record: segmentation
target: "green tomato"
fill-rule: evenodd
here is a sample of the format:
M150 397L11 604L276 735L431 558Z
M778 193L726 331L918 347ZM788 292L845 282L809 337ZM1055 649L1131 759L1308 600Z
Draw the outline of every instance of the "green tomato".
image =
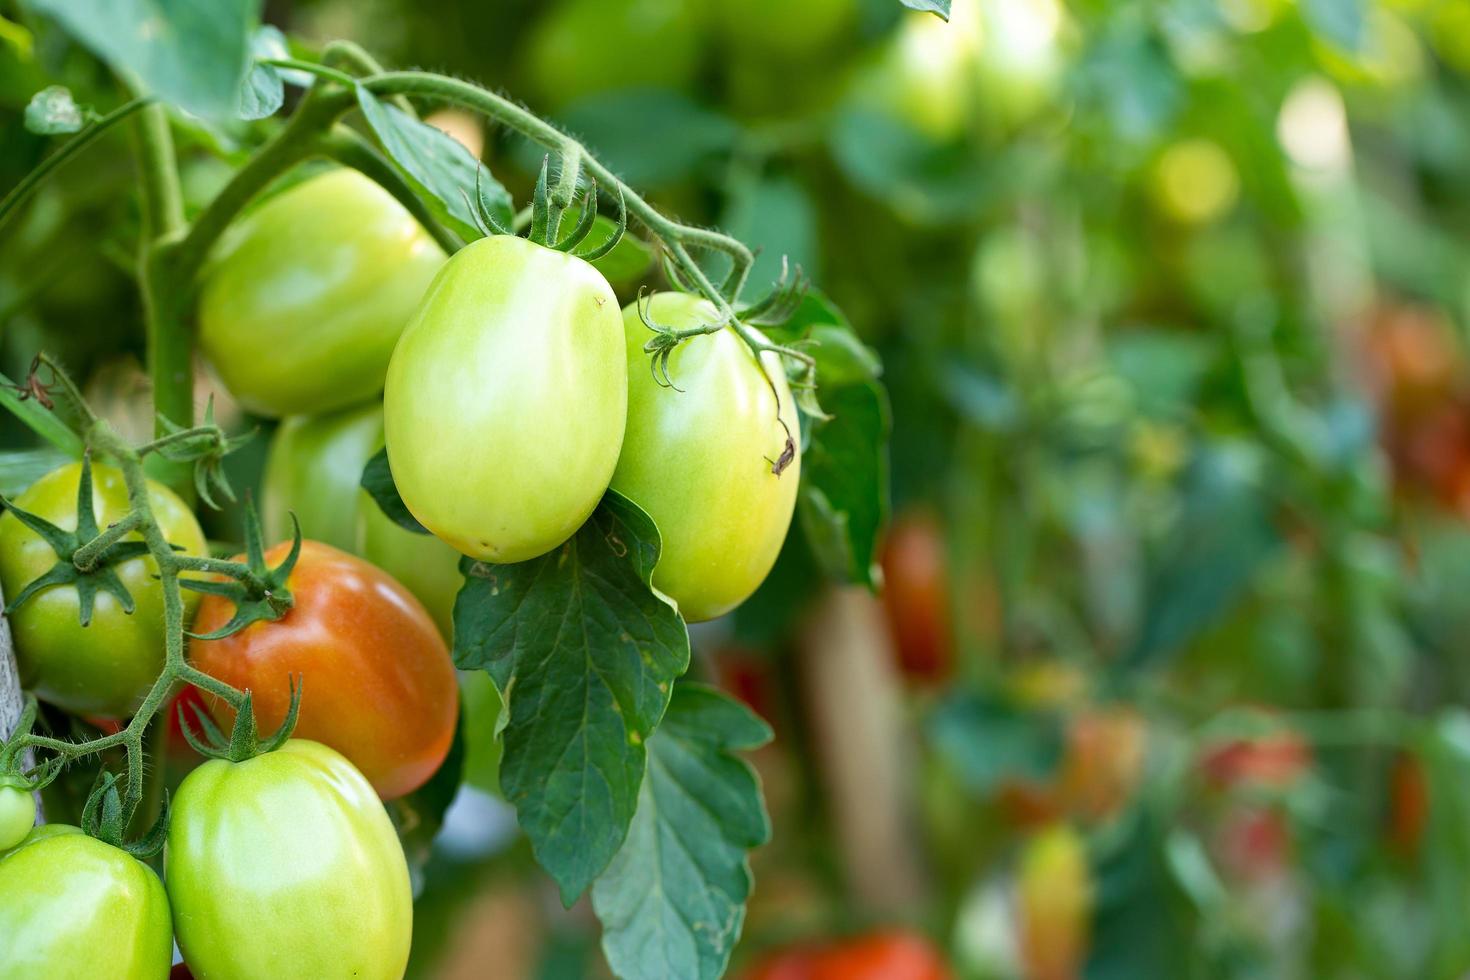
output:
M9 780L0 780L0 853L16 847L28 836L35 824L36 810L34 795L20 785Z
M659 527L663 548L652 579L655 586L676 601L687 622L715 618L739 605L756 589L775 563L793 514L800 475L800 453L779 476L771 471L786 446L787 432L798 434L798 419L784 372L776 354L764 355L777 384L780 404L761 368L745 343L730 329L690 339L676 348L667 366L675 388L658 384L643 346L650 334L633 303L624 310L629 387L627 433L611 486L643 508ZM648 301L650 319L665 326L684 328L719 320L709 302L686 294L662 292Z
M388 518L359 485L363 468L383 444L382 404L375 401L359 407L321 416L286 419L273 437L263 480L261 515L268 543L289 540L291 533L290 514L294 512L301 524L303 537L321 541L364 558L398 580L423 603L446 638L451 636L453 603L463 580L458 571L459 553L436 537L407 531Z
M445 257L438 245L388 192L354 170L336 170L311 178L269 200L235 226L222 241L203 276L199 308L199 337L202 348L240 404L253 412L272 417L326 412L370 399L380 391L392 347Z
M395 482L406 506L426 528L464 554L496 563L527 561L560 545L589 517L606 489L622 445L628 389L621 323L614 294L604 277L581 259L508 235L476 240L454 256L436 278L392 355L384 398L387 449Z
M583 97L611 90L639 87L686 89L699 69L701 54L700 33L694 0L563 0L540 20L530 38L526 66L531 86L544 97L551 108L560 108ZM631 58L628 52L637 50L640 55Z
M291 513L295 514L304 537L347 551L354 551L357 534L357 503L363 467L382 444L381 406L375 401L328 415L291 417L283 422L272 437L262 484L261 517L267 545L290 539L292 532Z
M43 824L32 828L20 842L7 850L0 851L0 861L31 845L51 837L67 835L79 835L83 832L77 827L65 824Z
M412 932L412 900L406 859L389 817L370 784L343 756L319 743L293 739L278 750L238 764L214 759L186 777L173 800L164 873L174 912L174 928L183 956L197 976L245 980L306 977L402 978L407 962Z
M825 53L855 25L858 11L855 0L802 0L798 4L787 0L745 0L736 4L725 0L710 0L709 9L721 34L736 53L780 61L791 61L814 57Z
M89 627L80 625L79 598L75 585L55 585L35 595L9 615L22 684L43 699L73 713L109 717L125 717L134 712L163 667L165 649L163 595L153 558L142 556L112 566L136 605L130 615L110 593L98 591ZM7 512L0 520L0 585L8 599L55 566L57 555L45 541ZM15 505L69 531L76 528L76 496L81 474L80 463L61 466L38 481L17 499ZM148 481L151 508L168 542L190 555L206 555L208 544L196 519L184 501L161 484ZM93 465L94 513L101 529L123 518L129 510L123 474L111 466ZM198 595L184 589L186 626L198 602Z
M125 852L81 833L55 833L28 844L0 861L0 978L44 977L53 980L112 978L120 980L159 980L169 975L173 949L168 895L155 872Z
M395 578L423 603L446 640L452 639L454 602L465 580L459 571L460 553L433 535L416 533L403 528L387 516L366 492L360 492L356 546L357 553Z

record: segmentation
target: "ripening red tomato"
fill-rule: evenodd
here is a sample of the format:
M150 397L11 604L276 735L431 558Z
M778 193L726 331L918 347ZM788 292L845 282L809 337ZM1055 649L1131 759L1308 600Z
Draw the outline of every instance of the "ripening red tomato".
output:
M287 582L295 604L280 620L255 623L224 639L191 642L189 657L200 670L251 693L262 732L281 725L289 705L289 677L301 675L302 699L296 737L324 743L342 753L366 776L383 799L393 799L419 788L441 765L449 749L458 714L458 681L444 641L426 609L399 583L373 565L319 542L303 541L301 555ZM231 602L211 594L202 601L193 631L206 634L224 625L235 612ZM274 568L290 550L287 542L267 550L266 560ZM224 724L233 724L233 713L222 705L211 707Z
M889 930L817 946L798 948L778 953L763 961L747 974L747 980L948 980L951 972L944 958L928 939L908 931Z
M1404 754L1395 759L1390 777L1389 839L1394 848L1406 856L1418 853L1429 818L1430 788L1423 763L1415 756Z
M1254 738L1235 739L1208 749L1200 763L1208 779L1222 789L1245 787L1282 790L1287 789L1306 773L1311 764L1312 755L1310 746L1295 732L1284 727L1274 732Z
M912 679L930 681L942 679L949 674L953 658L953 646L949 596L949 578L944 539L938 522L926 512L914 511L897 519L889 531L881 555L884 578L883 600L891 634L903 673Z

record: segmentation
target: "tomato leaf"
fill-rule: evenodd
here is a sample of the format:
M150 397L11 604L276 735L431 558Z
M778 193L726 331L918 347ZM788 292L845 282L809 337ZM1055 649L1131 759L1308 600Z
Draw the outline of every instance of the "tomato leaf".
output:
M40 135L57 135L79 132L88 121L84 112L76 103L69 89L59 85L51 85L36 93L25 108L24 121L27 130Z
M992 695L957 693L938 704L926 724L929 736L941 758L945 760L969 789L978 794L988 795L1008 780L1044 780L1053 776L1063 756L1064 734L1061 718L1053 712L1027 711Z
M800 520L819 562L834 579L876 587L874 564L878 535L888 511L888 476L887 443L892 420L886 393L877 381L863 381L821 391L822 404L832 418L814 423L802 463L802 488L799 500Z
M284 82L281 73L272 66L253 63L239 92L238 114L241 119L252 120L267 118L280 109L284 102ZM252 61L286 57L288 53L284 37L277 27L266 25L257 30L251 41Z
M494 565L463 559L460 566L467 579L454 610L455 662L463 669L486 669L504 696L509 710L499 779L505 796L514 806L539 862L557 881L568 906L600 875L621 847L635 812L646 761L646 744L668 705L672 681L688 668L689 636L676 610L651 590L650 579L661 545L656 525L639 507L611 491L575 536L553 552L523 563Z
M437 217L468 242L484 236L476 223L475 202L482 201L502 226L509 227L513 221L513 204L510 194L464 146L446 133L413 117L397 107L380 101L360 85L357 91L359 107L386 152L427 200Z
M743 705L720 692L700 684L678 683L663 721L648 743L648 771L640 792L637 811L622 848L592 889L593 908L604 925L603 949L616 975L627 980L673 977L714 979L722 975L741 930L752 882L746 851L769 840L770 827L755 772L733 752L760 746L771 739L770 728Z
M700 106L686 95L662 89L628 89L595 95L570 106L560 117L566 131L577 133L585 146L629 185L649 189L665 187L693 176L710 161L730 151L742 133L738 124L725 116ZM544 149L524 141L516 150L526 162L539 165Z
M951 0L900 0L904 6L917 11L934 13L946 21L950 20Z
M430 533L417 520L404 504L393 480L388 460L386 448L380 448L365 466L360 483L385 514L397 524L407 530L421 534Z
M232 117L239 106L239 94L250 63L251 36L260 16L260 0L31 0L27 0L30 9L56 19L66 31L121 74L137 84L143 94L151 94L195 114L216 119Z

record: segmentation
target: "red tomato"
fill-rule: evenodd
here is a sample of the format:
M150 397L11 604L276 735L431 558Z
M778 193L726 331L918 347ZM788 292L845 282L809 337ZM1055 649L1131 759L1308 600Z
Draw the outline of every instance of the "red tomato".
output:
M1298 734L1284 726L1275 731L1252 738L1241 738L1222 743L1207 750L1200 763L1208 779L1221 789L1250 788L1284 790L1295 784L1309 769L1312 759L1311 747Z
M941 680L949 673L953 657L947 557L941 529L932 516L922 512L911 512L897 520L888 533L881 556L884 579L883 597L890 629L902 670L907 677L923 681Z
M1424 766L1416 756L1400 755L1395 761L1391 771L1389 825L1389 840L1396 850L1406 855L1412 855L1418 852L1428 820L1430 804L1430 789Z
M367 562L318 542L306 541L287 583L295 605L280 620L256 623L222 640L192 642L189 657L198 668L239 688L251 690L261 731L269 731L283 723L289 702L289 677L302 676L302 704L295 736L323 743L341 752L361 770L384 800L399 797L421 786L445 760L459 711L456 675L444 641L425 608L393 578ZM231 602L210 594L202 601L193 631L206 634L224 625L235 612ZM289 542L267 550L266 559L273 568L289 552ZM232 712L223 706L211 707L221 724L233 724Z
M929 940L914 933L892 930L820 946L783 951L764 961L747 975L747 980L948 980L951 973L944 959Z
M1290 859L1291 837L1285 818L1277 808L1265 807L1236 806L1228 812L1215 832L1212 847L1219 864L1232 879L1248 881L1260 881L1275 877L1285 870Z

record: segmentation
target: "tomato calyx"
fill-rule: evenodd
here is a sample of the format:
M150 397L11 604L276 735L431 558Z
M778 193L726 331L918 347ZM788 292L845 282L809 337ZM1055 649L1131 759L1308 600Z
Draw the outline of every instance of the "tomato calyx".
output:
M161 852L166 842L169 825L169 810L167 798L163 800L159 817L142 836L134 840L128 840L127 831L137 809L138 800L124 797L117 788L119 775L104 770L100 774L82 813L81 827L86 834L123 851L140 860L146 860Z
M241 631L253 623L278 620L287 614L295 602L287 583L301 552L302 540L299 523L292 513L293 540L291 550L276 568L269 567L265 561L261 525L255 508L252 504L246 508L245 525L246 566L240 568L238 576L226 579L180 579L180 586L199 592L220 596L235 604L235 613L225 625L209 633L201 634L185 631L189 637L199 640L217 640Z
M180 727L185 739L194 750L207 758L239 763L275 751L285 744L294 732L299 715L302 686L295 675L290 676L290 700L284 721L272 735L262 739L259 734L250 691L246 690L243 702L237 712L231 734L227 739L202 704L197 701L189 702L202 733L195 734L185 714L185 704L178 705Z
M134 600L112 566L146 554L149 549L144 541L123 541L118 539L136 528L136 522L125 519L103 531L99 528L95 517L90 453L82 459L82 472L77 494L77 526L75 531L67 531L0 496L0 505L7 509L26 527L42 538L57 556L57 562L50 570L28 584L6 604L5 614L12 614L32 597L52 587L70 585L77 589L80 624L84 627L90 625L98 590L114 597L125 612L131 614L135 608Z
M146 448L173 462L194 462L193 478L198 498L215 511L221 509L216 494L231 502L236 500L235 493L223 470L224 458L248 442L257 434L255 429L236 437L229 437L216 423L214 417L214 400L211 394L201 421L197 426L183 427L160 415L158 416L165 433Z

